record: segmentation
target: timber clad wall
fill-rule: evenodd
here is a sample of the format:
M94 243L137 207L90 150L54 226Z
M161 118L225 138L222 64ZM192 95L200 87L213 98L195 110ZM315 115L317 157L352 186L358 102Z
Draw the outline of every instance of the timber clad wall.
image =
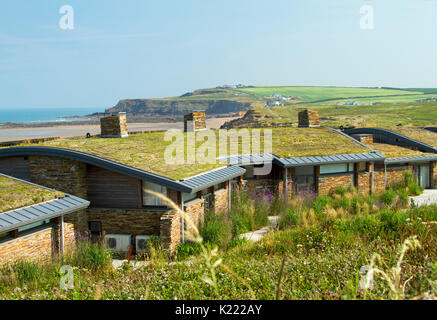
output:
M87 189L87 198L91 203L90 207L119 208L142 208L142 187L141 180L137 179L94 166L88 165L86 177Z
M0 158L0 172L7 175L24 180L29 181L30 179L29 160L24 157L11 157L9 158Z

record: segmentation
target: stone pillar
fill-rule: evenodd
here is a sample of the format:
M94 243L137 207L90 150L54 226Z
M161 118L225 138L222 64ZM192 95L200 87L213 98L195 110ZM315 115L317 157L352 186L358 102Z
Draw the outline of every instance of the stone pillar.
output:
M199 111L197 112L193 112L184 116L184 132L188 132L201 130L205 130L206 128L206 119L205 112Z
M177 247L181 242L181 219L177 213L172 211L162 215L160 219L160 238L165 248L173 252L175 251Z
M127 113L121 112L116 115L100 118L101 128L101 138L121 138L128 137L127 121L126 114Z
M310 110L306 109L306 110L299 112L298 117L299 123L299 127L320 127L318 110Z

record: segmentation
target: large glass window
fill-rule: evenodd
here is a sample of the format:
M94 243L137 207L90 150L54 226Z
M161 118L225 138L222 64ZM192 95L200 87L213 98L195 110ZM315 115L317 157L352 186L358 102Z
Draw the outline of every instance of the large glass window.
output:
M163 196L167 196L167 191L166 187L155 184L150 182L144 181L143 182L143 205L146 206L164 206L166 205L165 201L145 191L149 190L163 195Z
M40 221L35 223L24 226L20 228L18 228L18 231L19 233L25 231L39 227L50 223L50 220L43 220L45 221Z
M193 200L198 198L198 194L196 193L192 194L186 193L184 193L182 194L184 203L186 203Z
M348 165L347 163L345 164L336 164L324 165L320 166L320 174L324 174L343 173L348 172Z

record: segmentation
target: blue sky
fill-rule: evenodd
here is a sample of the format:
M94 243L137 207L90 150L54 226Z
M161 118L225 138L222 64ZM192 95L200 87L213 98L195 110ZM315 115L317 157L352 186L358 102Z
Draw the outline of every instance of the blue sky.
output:
M195 89L227 84L241 83L255 85L323 85L358 86L437 87L437 43L435 39L437 28L437 1L433 0L225 0L218 1L204 0L125 0L37 0L7 0L0 2L0 108L87 107L105 108L115 105L120 99L176 96ZM64 5L71 5L74 10L74 30L61 30L59 8ZM360 29L360 8L364 5L372 5L374 9L374 30Z

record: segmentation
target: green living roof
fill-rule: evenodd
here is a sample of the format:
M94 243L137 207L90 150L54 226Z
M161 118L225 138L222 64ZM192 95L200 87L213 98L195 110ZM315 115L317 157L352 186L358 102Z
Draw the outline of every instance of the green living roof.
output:
M404 147L394 145L379 143L374 143L372 147L374 149L378 151L383 154L386 158L412 157L421 156L436 155L433 153L427 153L412 149Z
M393 127L388 127L382 128L403 135L407 137L415 140L429 145L433 147L437 147L437 133L418 127L408 126L397 126Z
M64 139L35 144L23 144L19 146L39 146L64 148L82 152L117 162L146 171L174 179L187 178L226 165L226 163L203 164L196 162L192 164L167 164L164 158L165 149L173 143L164 139L165 132L153 132L132 134L126 138L117 138L105 139L98 137L87 138ZM286 158L343 154L353 154L370 152L370 150L339 133L327 128L307 128L286 127L282 128L272 128L272 153L279 157ZM245 154L242 145L247 145L248 141L239 140L239 152L230 154ZM261 144L260 153L264 153L264 144L261 133ZM219 131L200 131L201 134L216 133ZM203 141L196 141L197 146L203 145ZM217 152L217 157L223 156ZM249 132L256 129L247 129ZM216 145L219 149L218 139ZM218 138L219 134L214 135Z
M12 210L21 208L55 199L64 195L63 193L46 189L32 184L27 183L5 176L0 176L0 214Z

